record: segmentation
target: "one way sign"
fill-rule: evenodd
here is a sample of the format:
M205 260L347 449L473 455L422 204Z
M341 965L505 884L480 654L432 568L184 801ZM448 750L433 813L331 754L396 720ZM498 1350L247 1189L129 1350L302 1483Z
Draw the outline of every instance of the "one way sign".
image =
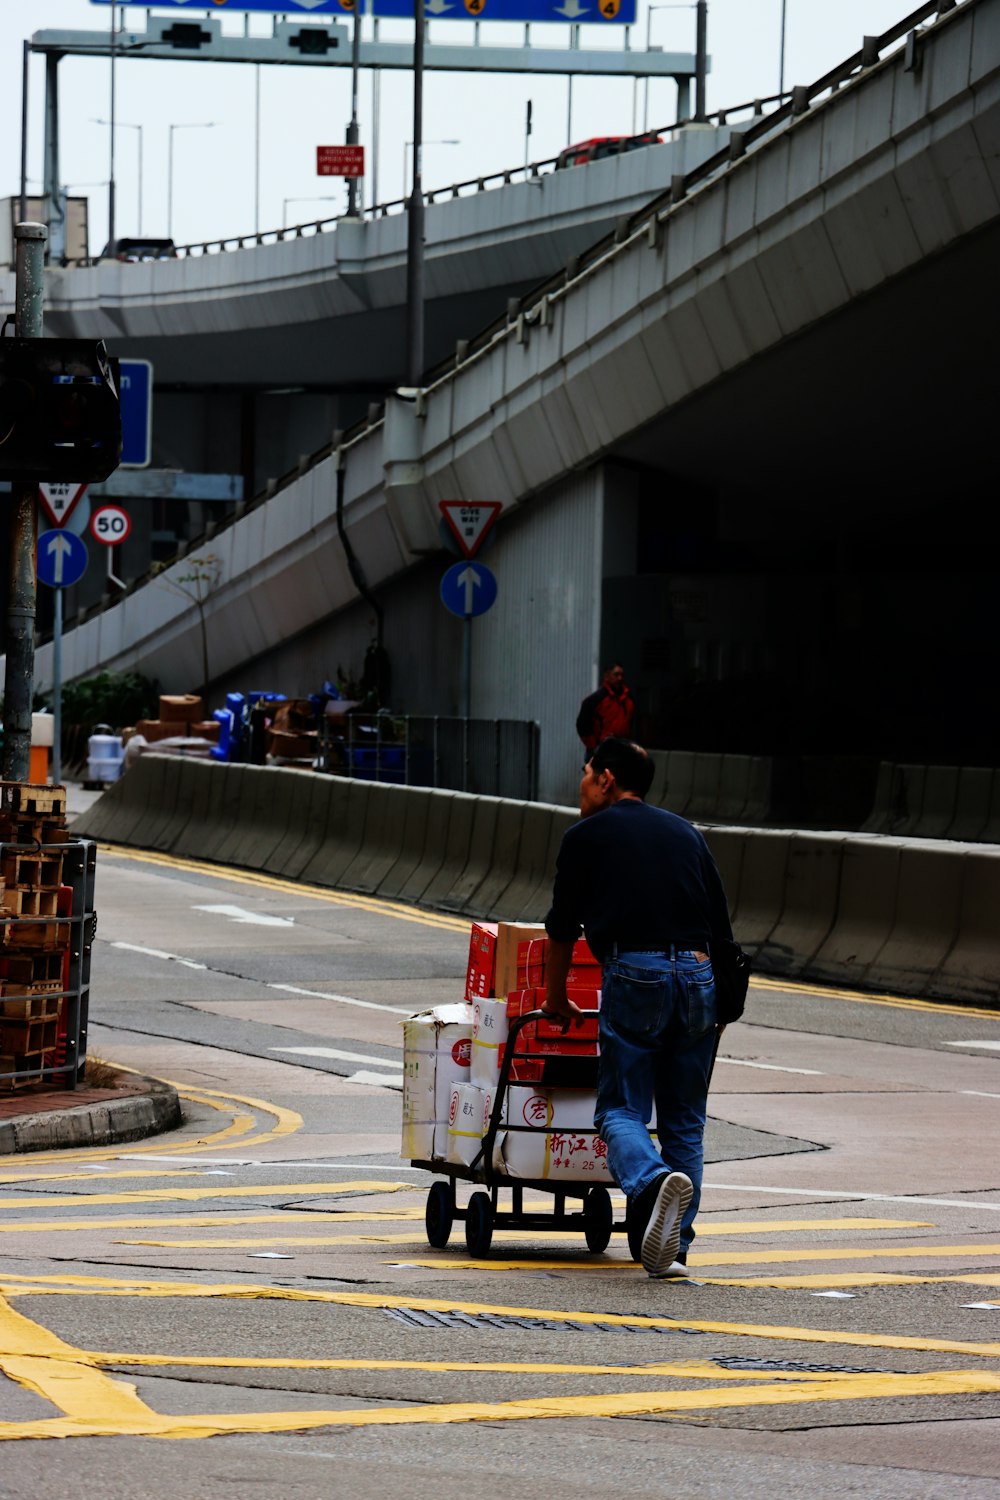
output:
M60 528L66 525L75 507L86 491L87 485L73 482L48 482L39 484L38 491L39 501L52 526Z

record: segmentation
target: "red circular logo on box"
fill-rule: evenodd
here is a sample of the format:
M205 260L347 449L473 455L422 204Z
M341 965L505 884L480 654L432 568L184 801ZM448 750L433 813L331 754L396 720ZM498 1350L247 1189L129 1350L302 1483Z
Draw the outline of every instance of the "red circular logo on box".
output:
M454 1043L452 1049L452 1057L455 1064L461 1067L468 1067L471 1062L471 1038L464 1038Z

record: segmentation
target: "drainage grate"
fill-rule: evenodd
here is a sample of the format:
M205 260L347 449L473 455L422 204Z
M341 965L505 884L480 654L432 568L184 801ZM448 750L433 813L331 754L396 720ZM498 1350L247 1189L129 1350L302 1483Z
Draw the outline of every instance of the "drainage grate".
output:
M556 1332L567 1330L589 1333L639 1334L703 1336L701 1330L583 1322L570 1319L548 1319L495 1314L490 1313L468 1314L458 1311L432 1311L424 1309L393 1308L381 1310L389 1317L410 1328L443 1328L451 1330L465 1328L483 1331L488 1328L507 1330L515 1328L530 1331L545 1331Z
M789 1360L770 1359L758 1357L717 1356L714 1360L720 1367L729 1370L766 1371L821 1374L830 1373L846 1373L857 1374L882 1373L859 1367L812 1363Z

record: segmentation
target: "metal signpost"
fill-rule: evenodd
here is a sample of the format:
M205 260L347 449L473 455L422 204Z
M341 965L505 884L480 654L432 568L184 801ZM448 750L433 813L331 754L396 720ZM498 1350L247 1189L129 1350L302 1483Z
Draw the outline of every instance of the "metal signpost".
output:
M37 551L37 577L40 582L55 590L53 634L53 731L52 780L54 785L60 784L62 778L61 759L61 695L62 673L63 590L79 581L86 569L88 558L86 546L80 538L61 528L44 531L38 538Z
M471 628L473 618L487 612L495 602L497 595L497 581L492 571L480 563L461 561L448 568L441 581L440 594L442 602L451 613L464 620L463 648L464 716L467 721L471 718Z
M107 548L107 581L123 589L127 586L114 572L115 553L114 548L125 541L131 532L131 520L129 515L121 506L114 504L104 504L95 511L91 519L89 528L93 538Z

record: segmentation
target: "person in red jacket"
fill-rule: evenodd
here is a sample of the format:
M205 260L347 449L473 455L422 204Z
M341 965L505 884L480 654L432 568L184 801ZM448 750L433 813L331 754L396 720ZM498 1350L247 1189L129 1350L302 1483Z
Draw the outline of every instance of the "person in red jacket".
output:
M576 730L586 749L591 752L604 740L612 737L631 739L635 705L625 681L624 667L615 661L605 669L601 687L582 701L576 722Z

